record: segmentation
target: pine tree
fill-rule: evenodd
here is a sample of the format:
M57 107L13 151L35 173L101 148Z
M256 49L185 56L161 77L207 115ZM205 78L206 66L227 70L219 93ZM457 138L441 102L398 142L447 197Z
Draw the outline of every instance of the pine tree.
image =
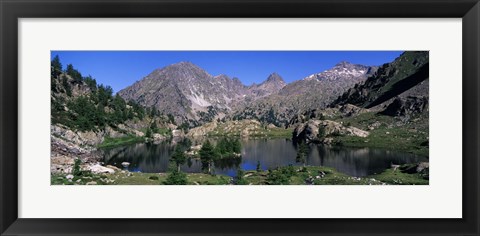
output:
M229 150L228 149L228 143L226 139L225 138L221 138L223 139L219 140L216 146L216 149L218 153L219 153L222 158L227 154Z
M63 69L58 55L56 55L51 62L51 76L54 78L58 77L61 73Z
M180 169L181 165L185 164L187 160L187 159L184 152L183 147L182 149L180 145L177 145L175 148L175 149L172 156L171 157L171 161L175 163L178 171L180 172Z
M256 170L257 172L261 172L262 170L261 166L260 161L257 161Z
M306 165L306 160L308 153L308 146L303 142L301 142L299 146L299 150L297 152L296 162L302 163L305 168Z
M145 135L146 138L152 138L153 136L152 132L150 128L147 128Z
M241 144L239 139L235 139L233 142L232 147L233 145L232 151L235 153L240 154L241 152Z
M81 167L80 169L81 161L81 160L77 158L76 160L75 158L73 169L73 173L71 173L75 176L81 176L82 174Z
M235 183L238 185L245 185L249 183L245 180L244 176L245 174L245 172L241 169L237 169L237 171L235 179Z
M175 124L175 120L173 115L171 114L167 114L168 119L171 124Z
M155 120L154 119L150 126L150 130L151 129L153 133L158 133L159 131L157 124Z
M71 76L74 80L75 83L79 83L84 80L81 74L78 70L74 69L73 65L72 64L68 64L67 66L66 73Z
M217 154L213 145L207 140L202 146L200 150L199 151L200 158L202 162L202 168L207 170L207 173L211 174L212 172L211 170L214 160L218 159L217 158Z
M97 85L96 81L93 77L89 75L90 76L88 76L84 78L84 82L85 82L92 92L96 91Z

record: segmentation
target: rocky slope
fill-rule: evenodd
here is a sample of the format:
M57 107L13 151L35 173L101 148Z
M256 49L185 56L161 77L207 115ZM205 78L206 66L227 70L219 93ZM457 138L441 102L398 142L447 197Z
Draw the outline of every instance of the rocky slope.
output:
M246 119L256 119L266 123L271 123L277 126L287 126L291 119L297 115L313 109L324 109L337 97L342 94L357 83L365 81L367 77L375 73L378 67L371 67L344 62L340 62L332 68L323 72L311 75L301 80L296 81L284 86L279 92L266 97L261 98L246 105L237 107L232 113L230 117L237 120Z
M133 100L144 106L156 108L165 114L172 114L175 118L178 124L188 122L190 126L208 122L218 118L222 118L234 108L238 102L243 101L247 98L254 100L258 97L262 97L276 92L286 84L278 74L271 74L266 81L258 85L253 85L249 87L242 84L239 79L235 78L232 79L225 75L212 76L202 69L195 65L189 62L181 62L154 71L143 79L124 89L117 93L127 100Z
M408 96L424 97L428 98L429 59L429 53L426 51L410 51L404 53L392 62L385 64L379 68L377 72L363 83L358 84L337 98L331 105L332 106L348 104L352 104L361 107L370 108L382 105L392 102L394 98L398 96L404 98Z
M340 62L330 69L288 84L276 73L271 74L264 83L244 86L237 78L231 79L227 75L212 76L194 64L187 62L177 63L155 71L140 81L118 93L123 97L133 100L147 106L155 106L163 112L173 114L178 122L188 122L190 127L199 126L190 132L190 136L214 135L220 133L229 133L228 127L232 125L240 130L246 130L242 122L258 121L260 126L270 125L289 128L304 126L313 119L323 124L325 119L334 120L372 112L388 116L403 117L400 123L404 123L412 117L422 114L421 119L428 118L428 67L429 63L428 52L405 52L393 61L380 67L359 65L346 62ZM343 135L356 134L360 132L349 132L355 127L340 128L335 131ZM234 135L242 135L240 131ZM234 124L239 121L242 125Z
M405 52L394 61L383 65L371 76L366 80L357 84L333 101L329 108L321 109L313 109L293 117L290 121L289 126L294 127L293 138L298 141L315 142L361 147L389 148L413 153L428 157L429 118L428 109L429 98L428 91L429 65L428 52Z
M365 113L372 112L368 109L359 107L349 104L344 105L334 108L314 109L303 112L298 114L291 119L287 127L293 127L297 124L306 122L312 119L317 119L321 120L328 119L336 119L340 117L350 117L359 115Z
M253 100L258 98L263 97L270 95L279 91L287 85L283 79L280 75L276 73L272 73L267 79L267 80L258 85L254 84L253 85L248 87L248 95L252 96Z

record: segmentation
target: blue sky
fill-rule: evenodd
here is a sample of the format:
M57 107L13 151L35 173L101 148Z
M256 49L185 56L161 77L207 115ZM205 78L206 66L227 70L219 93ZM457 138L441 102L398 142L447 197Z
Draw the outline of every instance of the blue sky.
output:
M226 74L230 77L238 77L244 84L261 83L273 72L280 74L287 83L301 79L312 74L321 72L330 68L342 60L357 64L370 65L379 65L392 61L402 53L402 51L51 51L51 58L58 54L64 68L70 63L85 76L90 75L100 83L111 86L115 92L124 88L143 78L155 69L164 67L182 61L189 61L199 66L212 75Z

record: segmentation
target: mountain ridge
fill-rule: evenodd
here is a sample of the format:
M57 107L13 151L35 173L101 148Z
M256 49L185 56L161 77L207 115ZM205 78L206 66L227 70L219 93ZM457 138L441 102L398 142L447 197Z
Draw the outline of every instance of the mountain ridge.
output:
M314 74L287 84L278 72L273 72L260 84L245 85L236 77L231 78L225 74L221 74L214 76L198 66L188 61L182 61L155 70L145 77L131 85L119 91L119 95L126 100L131 100L148 107L154 107L159 110L172 115L181 123L187 123L191 127L217 119L230 119L255 118L264 121L273 121L265 116L272 116L271 108L273 103L273 113L282 114L274 119L276 125L285 125L296 110L307 110L313 107L304 103L315 104L315 107L323 108L327 105L336 97L357 83L362 81L375 72L378 67L367 66L341 61L331 68L322 72ZM251 108L262 110L263 114L249 115ZM275 102L287 108L276 108Z

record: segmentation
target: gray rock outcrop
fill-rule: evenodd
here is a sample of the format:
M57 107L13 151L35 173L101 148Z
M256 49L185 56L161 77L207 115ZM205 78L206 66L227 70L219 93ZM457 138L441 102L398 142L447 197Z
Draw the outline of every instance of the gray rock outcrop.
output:
M345 135L350 136L367 137L370 132L359 129L355 127L348 127L344 125L334 121L326 120L309 120L308 122L299 124L296 126L293 132L293 140L298 141L314 142L316 143L323 142L326 140L330 141L332 140L326 137L332 136Z

